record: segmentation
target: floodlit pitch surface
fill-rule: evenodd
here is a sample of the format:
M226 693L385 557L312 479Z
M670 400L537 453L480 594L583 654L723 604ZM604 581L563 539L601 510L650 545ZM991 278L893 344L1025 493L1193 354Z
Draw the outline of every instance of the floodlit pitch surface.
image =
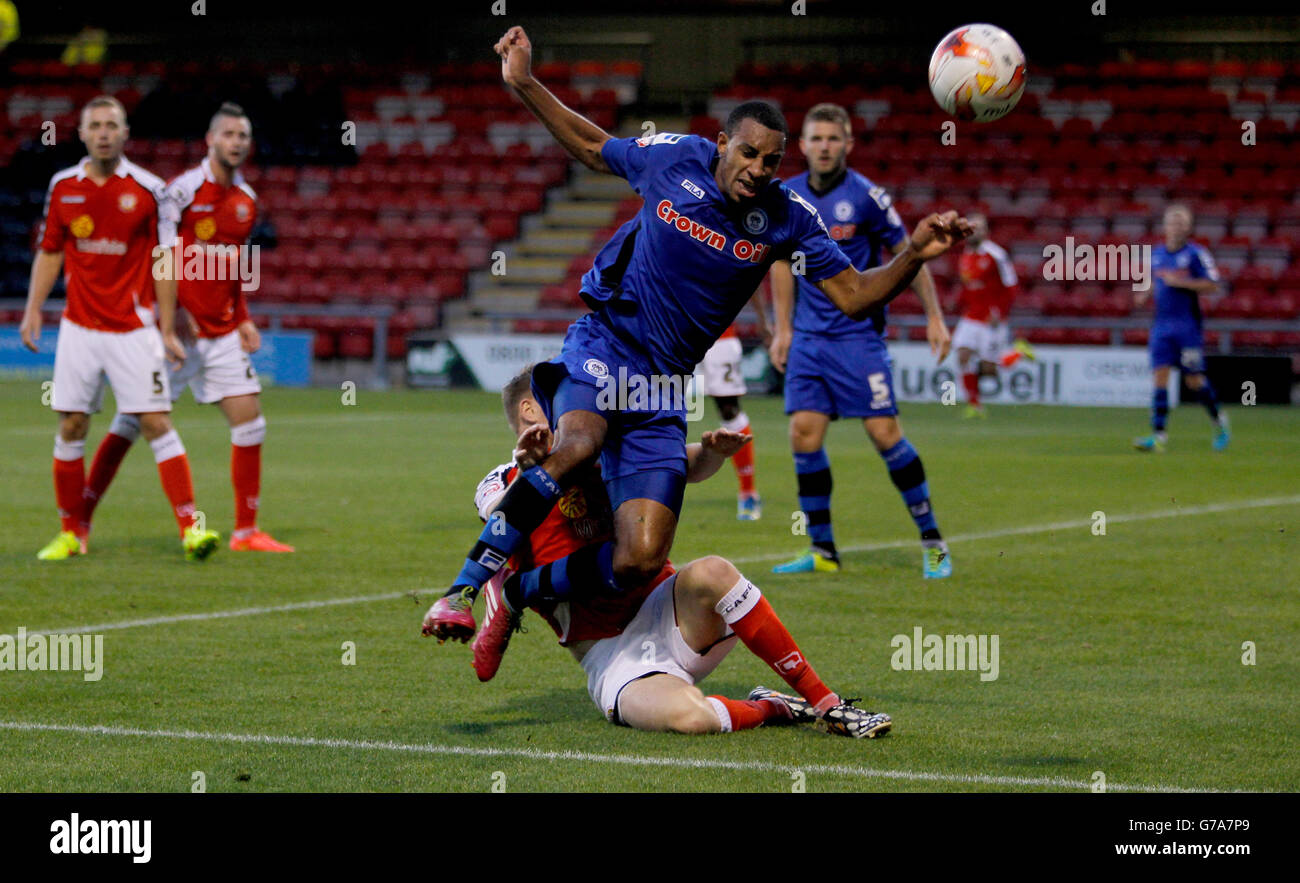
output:
M1197 407L1176 409L1168 454L1142 456L1128 445L1147 425L1142 410L994 407L987 422L962 422L957 407L904 406L904 428L924 459L940 525L951 540L955 577L923 582L913 525L856 420L831 427L835 528L847 566L836 575L775 576L770 565L804 550L807 538L791 534L798 502L779 400L751 397L764 513L760 523L737 523L731 470L689 491L672 559L725 554L760 586L830 686L894 716L896 730L884 740L854 742L801 726L708 737L636 732L607 725L587 698L584 675L534 614L491 684L476 682L466 648L419 637L420 618L478 532L471 499L476 484L512 447L496 396L469 392L357 392L351 406L337 390L267 392L263 526L300 550L288 557L221 551L201 566L184 562L148 447L133 449L98 513L90 556L61 563L37 563L34 553L57 529L50 475L53 416L40 406L38 383L0 383L0 429L6 454L0 529L0 633L86 630L104 635L103 679L89 683L77 672L0 671L0 790L187 791L201 771L209 791L757 790L1088 790L1103 777L1107 789L1300 789L1300 554L1300 411L1234 406L1234 441L1226 455L1210 452L1210 424ZM185 400L174 415L193 465L199 507L225 536L232 522L228 431L218 411ZM982 681L978 671L896 671L892 639L922 633L999 636L998 678ZM739 646L703 688L741 698L757 683L781 686L773 672ZM108 425L108 410L93 422L87 461Z

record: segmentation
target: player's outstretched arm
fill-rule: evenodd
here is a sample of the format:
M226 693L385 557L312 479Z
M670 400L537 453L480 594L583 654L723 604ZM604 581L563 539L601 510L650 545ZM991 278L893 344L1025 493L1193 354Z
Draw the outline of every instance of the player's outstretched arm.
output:
M547 128L565 150L585 166L599 172L611 171L601 155L601 147L613 137L586 118L567 107L531 74L531 44L522 27L515 26L509 29L493 48L501 58L503 80L530 110Z
M818 283L819 287L842 312L857 320L863 319L874 309L886 304L908 287L925 262L943 254L955 243L970 235L971 229L967 220L952 210L943 214L932 214L921 220L913 232L906 249L897 254L890 264L860 272L851 267Z
M63 262L63 252L51 252L39 250L34 258L30 278L28 295L23 318L20 327L20 336L25 346L33 352L37 351L43 321L41 311L58 278Z
M701 442L687 445L687 472L686 479L688 483L697 483L706 480L714 475L730 457L751 441L752 436L724 429L719 429L703 433Z

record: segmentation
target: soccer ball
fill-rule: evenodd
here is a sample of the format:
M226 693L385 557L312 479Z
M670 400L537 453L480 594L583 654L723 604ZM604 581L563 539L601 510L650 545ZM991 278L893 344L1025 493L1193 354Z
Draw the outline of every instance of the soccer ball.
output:
M1015 39L1003 29L989 24L968 24L953 30L936 47L929 64L929 85L934 98L946 112L961 119L986 122L1001 118L1015 106L1023 93L1026 81L1025 57Z

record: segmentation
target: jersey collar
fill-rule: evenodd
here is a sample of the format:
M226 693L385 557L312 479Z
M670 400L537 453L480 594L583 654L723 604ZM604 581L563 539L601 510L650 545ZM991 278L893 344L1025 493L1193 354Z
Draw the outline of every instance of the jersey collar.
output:
M205 180L212 183L216 183L214 175L211 169L210 161L210 157L205 156L201 162L200 167ZM244 182L244 178L239 169L234 169L232 176L232 187L240 187Z
M112 174L122 178L128 177L128 162L124 156L121 156ZM87 154L78 164L78 171L76 177L77 180L83 180L88 177L87 168L91 159Z

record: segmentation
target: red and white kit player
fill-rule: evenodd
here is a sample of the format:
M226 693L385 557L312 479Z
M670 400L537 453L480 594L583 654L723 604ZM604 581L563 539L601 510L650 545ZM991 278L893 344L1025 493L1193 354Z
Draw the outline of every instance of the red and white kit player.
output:
M231 475L235 498L235 524L230 549L281 552L295 551L256 527L260 495L261 449L267 426L259 405L260 384L248 355L260 347L259 331L249 317L242 287L240 252L246 245L256 220L256 196L238 170L248 156L252 145L250 121L240 106L225 102L212 118L206 138L209 152L200 165L185 172L166 186L160 210L160 237L178 242L176 268L179 302L188 314L184 361L171 369L171 398L175 402L188 384L199 403L219 403L231 429ZM87 522L139 432L139 424L131 415L119 412L96 454L87 487ZM198 274L187 271L190 265L203 268Z
M742 368L743 349L735 324L732 324L710 348L695 371L699 393L713 398L718 409L722 428L752 437L750 421L740 401L747 391ZM742 447L732 458L739 484L737 518L744 521L758 520L761 516L761 500L757 491L754 467L754 445L750 443ZM761 297L756 296L754 301L759 321L759 326L766 338L767 324Z
M675 570L670 563L640 587L615 594L588 587L580 597L517 599L519 613L508 607L513 575L522 568L547 567L585 548L594 549L613 534L613 517L600 473L592 470L571 484L523 548L486 586L487 617L473 644L473 665L481 681L495 676L512 633L519 628L523 606L530 606L543 617L586 672L590 698L610 722L639 729L699 733L736 731L766 724L821 721L831 733L868 739L888 732L893 723L888 715L866 711L839 697L822 682L761 591L724 558L709 555ZM481 519L488 521L521 468L543 459L553 440L542 409L531 393L529 369L508 382L502 393L508 421L518 438L515 461L494 469L479 485L474 501ZM704 694L694 684L710 674L735 645L742 642L800 695L782 694L759 686L744 700ZM744 435L725 431L705 433L701 443L687 445L687 481L698 482L712 476L738 447L749 447ZM446 640L438 621L448 599L440 598L426 615L422 634ZM467 608L458 613L470 634L476 626Z
M999 366L1008 368L1022 357L1033 359L1033 350L1026 341L1018 340L1013 344L1008 320L1018 281L1011 259L1003 248L990 240L987 218L979 213L969 216L972 233L958 258L961 316L952 336L952 345L957 353L968 402L965 417L984 417L985 412L980 402L978 382L980 377L995 375Z
M82 110L79 133L89 155L76 165L57 173L50 182L38 252L34 260L21 333L24 344L36 351L42 324L41 310L64 264L67 296L56 348L52 408L61 416L54 446L54 485L63 530L37 554L41 560L60 560L86 552L89 526L84 516L84 450L90 415L100 409L105 376L122 413L134 416L153 450L165 492L173 509L188 559L204 559L217 547L219 536L196 525L191 472L181 439L171 424L168 359L182 359L184 350L174 331L176 289L172 282L155 280L151 271L156 247L165 259L169 242L160 241L158 217L164 182L122 156L129 130L123 105L110 95L92 99ZM156 292L159 324L153 313Z

